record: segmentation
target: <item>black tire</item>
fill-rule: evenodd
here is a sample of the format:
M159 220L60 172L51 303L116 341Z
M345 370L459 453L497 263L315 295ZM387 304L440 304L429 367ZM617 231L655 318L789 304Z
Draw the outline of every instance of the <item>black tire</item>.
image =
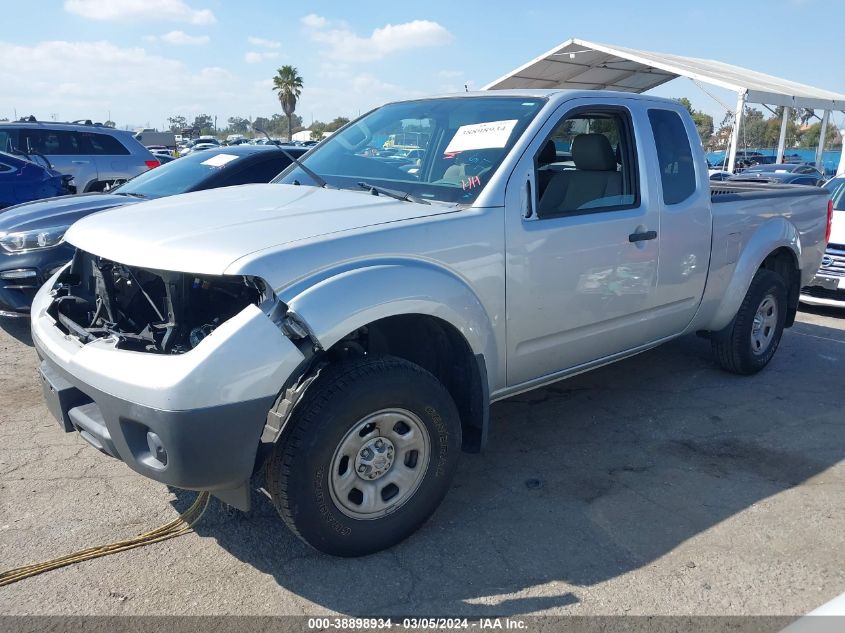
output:
M456 406L442 384L429 372L405 360L383 356L356 358L327 366L310 386L295 410L267 464L267 484L276 509L290 529L305 542L324 553L347 557L367 555L391 546L408 537L430 517L445 496L455 472L461 443L461 426ZM430 448L424 470L417 477L418 482L401 505L377 518L354 518L343 511L335 500L329 479L336 453L359 423L373 413L392 408L410 411L424 425ZM389 469L399 464L397 447L396 462ZM375 439L384 434L376 431Z
M757 271L735 318L723 331L713 334L711 341L714 355L717 362L724 370L741 375L749 375L757 373L769 363L778 348L782 335L787 314L787 288L781 276L770 270L762 269ZM771 337L763 347L753 336L755 316L767 297L775 303L776 317L771 327Z

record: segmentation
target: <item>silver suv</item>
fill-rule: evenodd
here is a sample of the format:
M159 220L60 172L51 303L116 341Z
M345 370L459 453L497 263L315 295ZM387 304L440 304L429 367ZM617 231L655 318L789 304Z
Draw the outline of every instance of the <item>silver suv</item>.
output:
M159 165L159 161L128 132L85 121L65 123L36 121L30 117L26 120L0 123L0 150L12 153L45 158L56 171L73 176L72 184L78 192L102 191L115 182L124 181Z

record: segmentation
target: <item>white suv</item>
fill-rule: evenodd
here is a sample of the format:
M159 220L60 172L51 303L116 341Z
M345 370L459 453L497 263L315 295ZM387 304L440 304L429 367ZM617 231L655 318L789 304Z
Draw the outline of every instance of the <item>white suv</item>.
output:
M802 289L800 298L802 302L809 305L845 308L845 175L840 175L827 182L823 187L830 192L832 205L832 215L831 228L827 246L821 265L816 275L808 286Z

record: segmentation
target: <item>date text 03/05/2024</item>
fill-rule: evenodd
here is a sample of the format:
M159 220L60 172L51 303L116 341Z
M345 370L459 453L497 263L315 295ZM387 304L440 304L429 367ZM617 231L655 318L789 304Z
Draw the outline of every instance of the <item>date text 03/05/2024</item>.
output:
M526 622L520 619L508 618L483 618L476 620L470 620L466 618L406 618L395 622L389 618L309 618L307 623L308 629L324 630L386 629L399 628L407 630L434 629L451 630L455 629L504 630L522 630L526 628Z

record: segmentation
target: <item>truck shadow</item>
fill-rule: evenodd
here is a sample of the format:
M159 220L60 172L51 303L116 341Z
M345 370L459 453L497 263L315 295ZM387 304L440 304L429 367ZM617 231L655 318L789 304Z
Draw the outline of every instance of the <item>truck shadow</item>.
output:
M29 318L14 318L0 317L0 328L5 332L18 341L30 347L34 347L31 335L30 322Z
M786 334L778 355L765 372L749 378L722 373L712 363L707 342L690 336L642 355L493 405L490 446L484 455L465 455L451 492L433 518L414 536L392 549L361 559L330 558L308 548L285 528L267 498L256 493L254 510L247 516L230 516L217 501L197 528L199 535L212 537L235 557L274 577L280 586L325 608L350 615L507 615L563 607L578 602L579 587L595 585L649 564L691 538L768 497L796 486L845 458L845 426L838 421L845 399L840 382L845 363L845 331L800 322ZM175 490L181 511L196 495Z
M845 308L830 307L822 306L812 306L807 304L801 303L798 308L802 312L819 316L828 317L838 319L845 319Z

